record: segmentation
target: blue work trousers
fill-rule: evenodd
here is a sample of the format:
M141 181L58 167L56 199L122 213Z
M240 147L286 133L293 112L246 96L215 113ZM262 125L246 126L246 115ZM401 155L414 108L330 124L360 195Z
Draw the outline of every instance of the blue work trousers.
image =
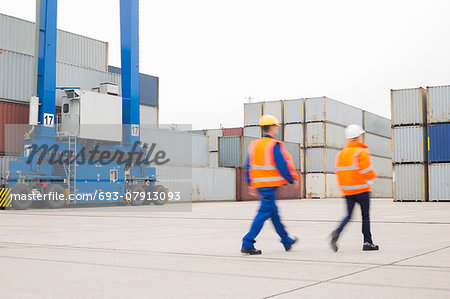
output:
M346 225L351 219L353 210L356 203L360 203L359 204L361 208L362 220L362 231L364 238L364 242L372 243L372 238L370 228L370 217L369 213L370 209L370 192L366 192L362 193L348 196L345 196L347 204L347 216L343 219L341 223L335 232L339 235L343 230Z
M281 243L286 247L293 243L293 239L289 237L281 221L276 204L277 191L276 187L270 190L264 190L258 189L259 195L260 207L256 216L252 224L249 232L244 236L243 241L242 248L247 249L253 249L254 247L255 239L260 232L266 220L270 218L271 219L276 231L281 239Z

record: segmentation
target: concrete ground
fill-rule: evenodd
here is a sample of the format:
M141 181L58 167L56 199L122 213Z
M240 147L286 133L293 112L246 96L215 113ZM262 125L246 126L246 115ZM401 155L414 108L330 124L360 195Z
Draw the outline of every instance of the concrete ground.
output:
M263 256L241 256L240 251L240 240L249 227L257 207L257 202L194 203L191 212L158 212L161 208L154 206L132 207L107 207L53 210L0 211L0 298L255 298L450 298L450 203L395 203L389 200L372 200L372 229L374 240L382 249L378 252L363 252L359 207L340 241L340 251L334 254L328 246L328 236L344 213L343 200L336 199L318 201L296 200L279 202L282 218L290 233L301 239L292 252L285 253L271 224L267 223L257 241L257 247L263 250Z

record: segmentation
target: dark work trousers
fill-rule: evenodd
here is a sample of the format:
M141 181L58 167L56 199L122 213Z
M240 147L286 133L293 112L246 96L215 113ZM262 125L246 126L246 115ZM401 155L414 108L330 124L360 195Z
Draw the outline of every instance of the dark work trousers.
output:
M347 216L343 219L341 223L335 232L339 235L343 230L346 224L350 221L355 204L355 203L359 203L361 208L362 218L362 232L364 236L364 242L372 243L372 238L370 230L370 217L369 213L370 207L370 192L366 192L362 193L348 196L345 196L347 205Z

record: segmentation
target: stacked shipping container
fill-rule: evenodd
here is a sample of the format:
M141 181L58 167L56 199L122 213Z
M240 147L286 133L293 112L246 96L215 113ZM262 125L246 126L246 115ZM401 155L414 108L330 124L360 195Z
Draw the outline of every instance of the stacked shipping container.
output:
M412 89L391 90L391 115L393 162L394 176L393 193L394 201L428 201L428 174L427 163L428 159L426 149L426 94L424 88L414 88Z
M428 135L427 146L428 157L429 201L450 201L450 86L438 86L436 87L427 87L427 133Z

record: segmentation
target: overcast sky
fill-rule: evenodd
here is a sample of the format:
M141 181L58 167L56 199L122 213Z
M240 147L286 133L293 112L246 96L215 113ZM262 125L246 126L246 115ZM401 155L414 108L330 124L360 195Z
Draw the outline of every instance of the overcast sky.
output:
M243 104L249 96L255 101L327 96L390 118L390 89L450 84L450 1L442 0L405 1L391 0L368 1L328 0L301 1L229 0L225 1L203 0L178 1L172 0L157 1L140 0L140 71L160 77L160 123L192 123L194 128L217 128L221 124L226 127L243 125ZM119 0L58 0L58 28L109 42L109 64L120 66ZM35 17L35 0L0 0L0 12L33 21Z

